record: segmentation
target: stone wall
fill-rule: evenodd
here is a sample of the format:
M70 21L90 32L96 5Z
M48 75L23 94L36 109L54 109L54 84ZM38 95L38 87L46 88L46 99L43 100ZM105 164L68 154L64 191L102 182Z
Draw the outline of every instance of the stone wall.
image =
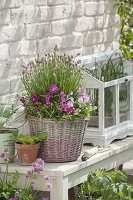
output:
M115 10L113 4L113 0L0 0L0 96L0 100L3 101L7 100L9 95L19 92L19 76L21 68L21 63L28 61L33 58L35 58L39 53L41 57L46 51L50 51L57 44L61 51L73 54L80 53L84 55L90 54L101 51L110 50L118 48L118 40L119 34L118 27L119 17L115 14Z

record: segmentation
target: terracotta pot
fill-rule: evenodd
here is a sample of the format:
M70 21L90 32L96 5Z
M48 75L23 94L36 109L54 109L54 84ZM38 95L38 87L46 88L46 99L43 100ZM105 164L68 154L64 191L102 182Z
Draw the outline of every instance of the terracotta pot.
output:
M20 163L20 165L32 165L32 163L36 160L39 148L40 148L40 143L34 144L22 144L16 143L17 152L18 156L18 159Z

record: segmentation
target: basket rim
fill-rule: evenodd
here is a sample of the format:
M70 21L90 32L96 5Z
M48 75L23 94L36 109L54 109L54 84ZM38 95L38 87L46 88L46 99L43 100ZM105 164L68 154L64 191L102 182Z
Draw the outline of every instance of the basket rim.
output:
M45 118L32 116L27 116L28 121L29 119L38 120L51 122L55 123L56 121L56 123L63 122L75 122L84 121L88 121L84 118L80 118L73 120L68 119L64 119L60 120L56 119Z

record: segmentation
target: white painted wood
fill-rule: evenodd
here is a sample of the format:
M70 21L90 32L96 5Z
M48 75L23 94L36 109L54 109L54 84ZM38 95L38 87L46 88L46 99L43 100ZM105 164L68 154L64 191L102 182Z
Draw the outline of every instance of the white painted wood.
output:
M99 117L100 115L99 120L99 134L101 134L102 135L104 131L104 122L105 124L104 119L104 88L103 86L101 90L99 90L99 102L98 100L99 108Z
M115 87L116 92L115 96L116 94L115 102L116 100L116 126L118 126L120 121L119 108L119 85L118 83Z
M45 163L45 168L46 172L40 175L38 179L38 181L36 185L38 190L44 191L48 191L49 190L45 187L44 178L43 179L44 174L48 174L50 177L51 182L53 186L52 187L50 193L50 200L68 200L68 189L73 187L81 183L87 179L87 176L89 172L100 167L104 167L108 170L118 166L123 163L133 159L133 137L128 137L128 138L115 142L111 144L106 148L98 148L98 153L92 156L91 158L84 162L81 159L81 157L76 161L75 162L59 163ZM17 186L22 188L23 187L25 174L27 171L31 169L31 166L21 166L17 163L10 163L9 166L9 172L13 172L17 170L20 176L20 181L18 185ZM5 166L4 164L0 164L0 172L1 170L0 177L5 170ZM84 150L90 149L90 147L84 146ZM81 156L84 155L81 152ZM40 187L41 184L44 187Z
M130 118L133 122L133 80L131 80L130 83Z
M64 178L54 177L52 180L52 189L50 193L50 200L68 200L68 177Z

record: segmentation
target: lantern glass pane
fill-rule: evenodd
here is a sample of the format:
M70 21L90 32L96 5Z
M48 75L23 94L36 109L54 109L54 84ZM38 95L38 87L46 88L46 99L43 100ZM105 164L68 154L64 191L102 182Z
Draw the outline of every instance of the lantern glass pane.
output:
M124 122L125 121L130 120L130 82L128 81L125 82L120 84L119 87L119 110L120 118L120 122Z
M90 118L88 122L88 127L92 127L97 128L99 127L99 109L98 111L99 105L98 101L99 97L99 90L95 88L90 88L86 90L88 95L90 95L94 102L94 104L97 108L95 111L91 112L91 114Z
M111 86L104 89L104 120L105 128L116 125L116 97L115 86Z

